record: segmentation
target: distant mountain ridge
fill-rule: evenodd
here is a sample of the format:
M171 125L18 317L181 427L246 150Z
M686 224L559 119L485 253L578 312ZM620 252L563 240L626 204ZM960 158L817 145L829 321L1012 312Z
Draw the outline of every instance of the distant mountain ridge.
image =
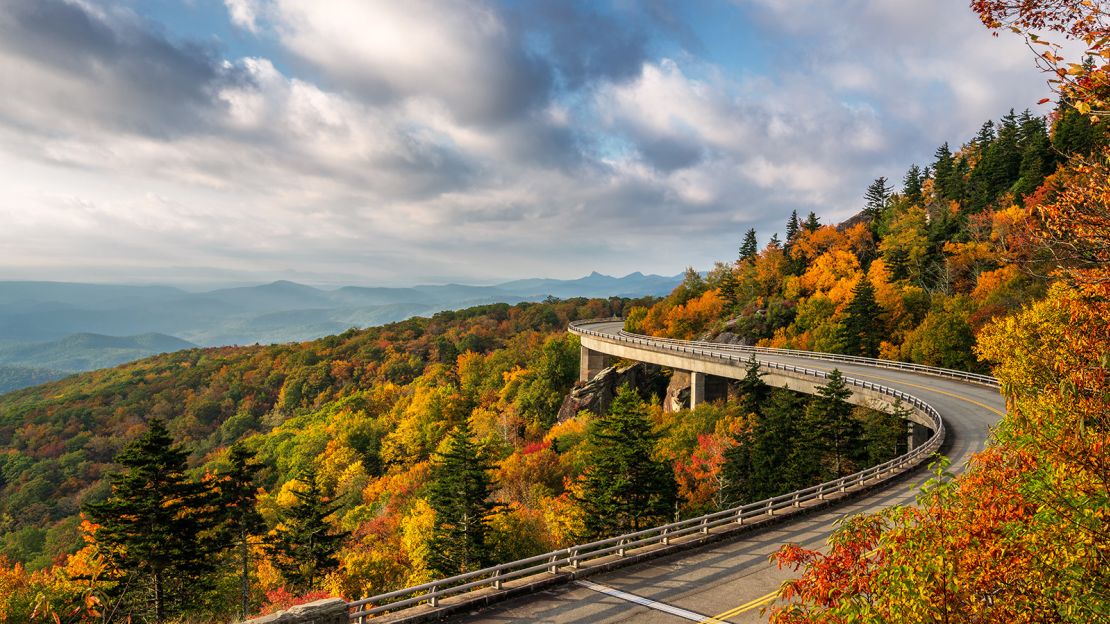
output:
M306 341L356 328L363 328L475 305L540 301L546 298L666 296L681 280L682 275L664 276L634 273L618 278L595 272L575 280L539 278L517 280L489 286L459 284L421 285L406 288L354 286L325 289L283 280L266 284L191 292L168 286L140 286L47 282L0 281L0 365L28 369L17 373L10 370L6 378L45 379L79 371L112 366L150 355L200 346Z

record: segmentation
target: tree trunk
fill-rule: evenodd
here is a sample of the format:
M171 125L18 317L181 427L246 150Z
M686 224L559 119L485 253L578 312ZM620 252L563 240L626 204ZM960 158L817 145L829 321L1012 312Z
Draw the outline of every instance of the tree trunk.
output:
M249 614L249 551L246 531L241 531L240 538L241 574L241 618L245 620Z
M163 582L163 574L161 570L157 570L154 575L155 589L155 610L156 608L155 620L158 624L162 624L165 618L164 607Z

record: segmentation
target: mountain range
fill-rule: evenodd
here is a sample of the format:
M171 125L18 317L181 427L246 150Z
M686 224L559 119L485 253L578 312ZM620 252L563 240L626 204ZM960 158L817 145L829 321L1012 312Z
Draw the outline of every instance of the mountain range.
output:
M548 298L666 296L681 280L682 276L645 275L638 272L620 278L594 273L582 278L571 280L533 278L486 286L456 284L415 286L406 288L347 286L328 290L288 281L251 286L192 292L169 286L108 285L56 282L0 281L0 393L72 373L115 365L150 355L192 347L303 341L339 333L353 327L368 327L447 310L485 304L544 300Z

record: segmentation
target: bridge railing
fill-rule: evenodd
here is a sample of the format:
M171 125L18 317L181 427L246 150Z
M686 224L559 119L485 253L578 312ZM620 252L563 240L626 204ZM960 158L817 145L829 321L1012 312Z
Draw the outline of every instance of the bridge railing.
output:
M715 350L772 355L857 364L888 369L908 371L963 381L996 388L1000 386L1000 382L992 376L951 369L883 359L799 350L749 346L703 341L687 341L668 338L659 338L628 332L622 329L616 334L587 329L589 325L622 321L623 319L613 317L570 322L570 331L611 339L618 336L629 340L637 344L647 344L651 342L678 344L695 348L710 348Z
M782 509L796 507L889 478L921 463L940 448L945 436L945 424L936 409L915 396L872 382L844 377L846 384L876 392L900 401L933 423L934 434L921 446L893 459L855 473L802 489L716 512L638 531L556 550L547 553L365 598L348 603L350 619L362 623L369 617L426 603L434 607L444 598L487 588L500 590L506 582L536 575L556 575L581 569L585 564L605 558L624 558L641 549L671 544L672 540L698 534L706 534L712 529L729 525L740 525L775 513ZM696 357L742 365L745 361L740 354L710 352L704 349L660 341L656 345L640 344L662 350L686 353ZM762 362L763 367L825 380L827 372L773 362ZM639 341L643 338L597 333L602 337L620 342ZM584 328L574 328L581 333L594 333Z

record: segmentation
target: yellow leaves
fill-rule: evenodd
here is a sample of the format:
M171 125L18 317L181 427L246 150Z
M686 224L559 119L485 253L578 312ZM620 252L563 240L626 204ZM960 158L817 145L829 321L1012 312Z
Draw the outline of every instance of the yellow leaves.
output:
M402 522L401 545L407 554L411 566L405 584L410 585L420 584L432 580L434 576L430 569L430 557L431 551L430 542L432 538L435 519L435 512L425 499L417 499L411 510Z
M861 275L858 259L851 252L843 250L833 250L816 258L799 280L799 285L804 292L824 294L828 296L838 307L850 300L852 290Z

